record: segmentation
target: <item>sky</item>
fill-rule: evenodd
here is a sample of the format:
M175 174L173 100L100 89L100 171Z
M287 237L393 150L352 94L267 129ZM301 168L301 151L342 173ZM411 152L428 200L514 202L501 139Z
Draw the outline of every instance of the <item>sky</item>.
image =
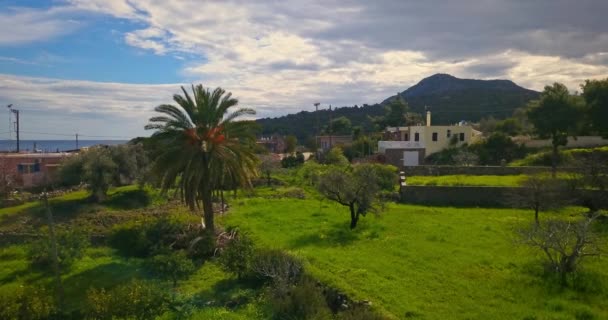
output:
M530 89L542 90L544 86L556 82L564 83L574 93L585 79L608 78L608 0L464 0L458 1L360 0L286 1L134 0L1 0L0 5L0 105L12 104L20 111L22 139L68 139L77 132L83 139L125 139L151 134L143 129L156 105L172 102L172 95L180 92L180 86L200 83L209 88L222 87L239 99L241 106L255 108L257 118L278 116L303 110L314 110L313 102L320 102L322 107L377 103L435 73L448 73L461 78L508 79ZM0 139L11 138L9 110L3 107L0 111Z

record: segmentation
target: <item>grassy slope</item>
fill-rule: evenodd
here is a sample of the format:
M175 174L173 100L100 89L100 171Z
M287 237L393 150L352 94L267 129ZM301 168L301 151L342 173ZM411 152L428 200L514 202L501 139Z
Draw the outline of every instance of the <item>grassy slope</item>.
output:
M134 185L111 190L109 199L101 204L93 204L86 200L88 194L84 191L73 192L50 200L59 227L69 227L77 226L96 232L107 232L114 223L146 219L152 214L185 215L184 208L167 207L156 191L148 190L142 193ZM89 248L84 258L76 262L70 270L64 272L62 279L64 284L67 306L70 310L83 307L88 287L102 287L109 288L125 282L134 277L151 278L146 272L141 259L126 259L116 255L112 249L102 246ZM213 260L202 265L196 273L179 285L178 291L188 296L195 296L198 302L238 299L252 300L237 310L229 310L221 306L204 308L195 312L191 319L264 319L260 305L251 299L257 294L253 289L244 287L223 271ZM24 285L51 286L53 282L52 273L30 268L27 257L27 243L8 245L0 243L0 291L9 292L15 287ZM35 232L46 224L40 202L31 202L20 206L0 209L0 231L22 231ZM164 318L172 319L168 313ZM190 215L184 218L194 218ZM24 225L23 221L29 222Z
M572 319L574 315L591 312L598 318L608 318L608 306L604 303L608 297L608 271L605 260L588 260L585 266L585 278L590 288L576 292L571 289L562 290L542 278L541 257L528 249L514 245L513 229L531 220L531 212L505 209L460 209L397 205L391 205L381 217L365 217L356 231L347 230L347 209L330 203L311 200L253 198L243 201L223 220L226 225L236 225L251 232L258 243L270 247L285 248L307 259L310 263L309 269L322 280L340 288L357 299L368 299L381 310L398 318L418 315L426 319L516 319L534 315L538 319Z

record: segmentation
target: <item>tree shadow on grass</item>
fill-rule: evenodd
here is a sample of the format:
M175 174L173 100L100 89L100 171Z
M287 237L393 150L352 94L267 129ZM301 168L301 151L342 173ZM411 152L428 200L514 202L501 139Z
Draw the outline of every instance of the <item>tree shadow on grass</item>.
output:
M95 214L106 209L119 210L132 210L146 207L150 205L152 201L148 193L144 190L139 190L120 191L111 195L101 203L97 203L93 201L88 197L84 198L67 200L53 199L49 202L54 219L56 223L67 222L81 215L88 214ZM19 213L4 216L0 218L0 226L16 225L21 224L28 224L34 227L39 227L47 224L46 210L41 201L38 204Z
M294 249L311 246L327 247L342 246L347 246L357 241L366 235L369 228L367 224L359 224L356 228L351 230L347 222L339 222L341 223L336 223L327 228L318 230L311 233L305 234L293 239L290 243L290 248Z
M75 307L81 306L86 298L86 292L91 288L104 288L109 289L126 282L133 278L139 277L143 277L140 265L140 263L133 261L127 262L111 262L106 264L102 264L75 274L69 276L63 279L63 283L66 299L68 303Z
M222 306L233 310L245 305L252 301L263 287L264 283L262 280L254 278L247 278L243 279L233 278L226 278L228 279L223 279L214 284L212 288L196 293L194 299L203 305L216 306Z
M112 195L101 204L111 209L118 210L130 210L142 208L149 206L152 202L149 193L145 190L139 189L134 190L122 191L116 193Z

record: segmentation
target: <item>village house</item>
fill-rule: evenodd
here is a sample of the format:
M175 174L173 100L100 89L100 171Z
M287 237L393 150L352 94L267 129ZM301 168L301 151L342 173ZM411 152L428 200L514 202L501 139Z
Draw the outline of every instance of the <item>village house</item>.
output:
M273 136L259 138L256 142L259 146L263 146L268 152L273 153L282 153L285 151L285 147L286 147L284 138L280 136L276 135L271 135Z
M322 136L316 136L318 148L324 150L322 151L327 151L336 146L341 147L347 147L353 145L353 140L351 135L326 135Z
M12 153L0 154L0 168L3 176L11 176L14 181L15 186L23 188L28 188L42 185L45 183L52 181L54 175L62 160L71 155L71 153L66 153L61 152L57 153Z
M439 126L431 126L431 113L427 111L426 118L426 125L409 126L399 127L387 127L385 130L383 140L378 142L378 153L384 155L387 163L400 167L407 166L415 166L423 163L425 157L449 147L456 147L476 141L481 137L481 132L475 130L469 125L461 123L455 125Z

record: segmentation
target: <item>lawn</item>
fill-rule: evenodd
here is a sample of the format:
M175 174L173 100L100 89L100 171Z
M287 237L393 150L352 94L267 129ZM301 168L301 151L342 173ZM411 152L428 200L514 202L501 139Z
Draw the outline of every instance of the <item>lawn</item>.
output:
M432 176L414 176L406 177L406 181L408 185L431 186L491 186L514 187L520 186L523 181L530 176L521 174L523 175L454 175ZM563 179L571 179L577 175L566 173L558 173L558 178ZM549 178L549 173L545 175Z
M408 185L437 186L505 186L509 187L514 186L519 186L522 181L528 176L524 175L512 175L508 176L488 175L476 176L478 175L446 175L442 176L414 176L406 177L406 181Z
M608 319L608 264L605 259L590 259L585 262L578 287L562 289L554 281L543 274L541 255L525 247L517 245L514 230L530 222L534 214L524 210L432 207L390 204L381 215L363 217L357 229L349 231L347 208L320 200L297 188L290 187L277 189L259 188L254 192L242 193L237 200L231 200L230 212L218 219L225 227L236 226L249 232L258 246L285 249L305 260L308 270L321 281L342 291L357 300L369 300L377 311L393 318L448 319ZM51 201L59 226L92 228L96 232L107 232L113 224L150 218L161 214L188 215L183 207L169 203L152 190L146 190L143 195L134 186L115 190L107 201L98 205L87 202L85 193L73 193ZM197 272L178 286L178 292L204 306L193 313L191 319L266 319L268 315L260 298L260 288L251 288L225 273L215 260L204 262ZM63 277L69 308L82 307L88 287L112 287L134 277L151 278L140 259L119 257L111 248L101 246L88 249L86 257L78 261ZM52 285L51 273L33 270L27 262L27 244L0 244L0 292L9 292L18 285ZM20 207L0 209L0 230L35 230L44 225L39 202ZM542 214L541 218L551 215L569 216L575 208L567 212ZM240 301L237 308L228 308L235 301ZM21 221L28 221L31 227L23 227ZM172 319L168 312L162 319Z
M313 200L252 198L240 201L222 221L225 225L237 226L248 231L261 246L286 249L306 260L312 273L321 280L342 290L353 298L370 300L378 310L396 318L456 319L571 319L575 317L608 318L608 269L606 260L586 260L580 289L562 289L544 276L540 255L530 249L516 245L514 230L531 221L532 212L508 209L442 208L391 204L380 217L370 216L363 218L357 230L349 231L347 209L330 203Z

